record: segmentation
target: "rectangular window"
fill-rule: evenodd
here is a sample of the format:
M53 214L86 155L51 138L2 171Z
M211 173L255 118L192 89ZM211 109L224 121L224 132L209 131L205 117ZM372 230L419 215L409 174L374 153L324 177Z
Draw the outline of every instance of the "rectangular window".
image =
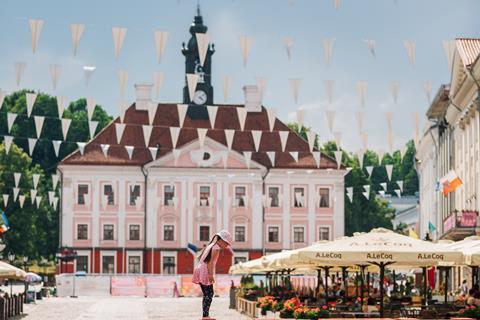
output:
M164 225L164 241L174 241L174 225Z
M243 186L236 186L235 189L235 206L238 207L245 207L246 188Z
M128 259L128 273L134 273L138 274L141 273L140 268L140 256L129 256Z
M294 227L294 242L297 243L303 243L304 241L304 227Z
M103 189L103 194L106 199L106 204L110 206L113 206L114 204L114 193L112 185L106 184Z
M107 274L112 274L115 272L114 263L115 261L114 256L102 256L102 273Z
M238 242L244 242L246 241L245 238L246 229L245 226L235 226L235 241Z
M164 206L173 206L174 204L174 186L172 185L165 185L164 188Z
M103 227L103 240L114 240L114 225L112 224L104 224Z
M328 208L330 207L329 202L329 189L327 188L320 188L319 191L319 207L322 208Z
M277 187L270 187L269 190L269 198L271 199L270 206L273 207L279 207L279 188Z
M77 194L77 204L81 205L85 205L86 203L86 198L88 195L89 186L85 184L80 184L78 185Z
M327 227L319 227L319 240L330 240L330 229Z
M136 201L140 196L140 185L130 185L129 188L129 204L130 206L134 206L136 205Z
M200 206L209 206L210 188L210 186L201 186L200 189Z
M210 227L208 226L200 226L199 231L200 231L199 238L200 241L210 241Z
M305 190L304 188L294 188L294 207L300 208L305 206L304 196Z
M133 224L129 226L129 240L136 241L140 240L140 225L138 224Z
M81 271L88 272L88 256L77 255L79 256L76 257L76 271Z
M268 231L268 242L279 242L279 227L275 226L269 226Z
M78 224L77 227L77 240L88 240L88 225L86 224Z
M171 257L165 256L163 258L162 273L165 274L175 274L175 265L176 267L175 261L175 257Z
M245 257L234 257L234 264L236 264L241 262L243 263L247 261L247 258Z

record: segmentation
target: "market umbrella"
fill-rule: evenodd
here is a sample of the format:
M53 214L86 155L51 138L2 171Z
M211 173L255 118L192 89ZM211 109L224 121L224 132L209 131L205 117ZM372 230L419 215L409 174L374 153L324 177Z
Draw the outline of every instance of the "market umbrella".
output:
M25 271L22 270L7 263L6 262L0 261L0 278L13 279L18 280L22 280L24 279L26 275Z
M448 248L444 245L416 239L396 233L390 230L382 228L374 229L367 233L358 233L351 237L345 237L329 242L328 245L322 245L298 252L298 259L306 261L310 261L320 265L326 264L337 265L361 265L370 264L377 265L380 269L380 279L384 279L385 267L391 265L417 267L425 267L435 265L452 265L462 263L462 253ZM382 318L383 316L383 302L384 290L383 281L380 281L380 312Z
M24 280L27 282L31 283L40 282L42 281L42 277L35 273L29 272L27 272Z

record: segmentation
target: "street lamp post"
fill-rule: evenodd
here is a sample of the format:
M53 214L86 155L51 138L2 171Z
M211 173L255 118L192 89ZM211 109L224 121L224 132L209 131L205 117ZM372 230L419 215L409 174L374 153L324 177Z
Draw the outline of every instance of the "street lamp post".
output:
M27 266L28 260L28 256L24 256L23 259L24 271L27 272ZM28 283L25 279L24 281L24 293L26 294L28 290Z
M8 254L8 259L10 263L11 265L15 259L15 255L11 253ZM12 279L9 280L10 286L10 297L11 297L13 293L12 290L13 292L12 285Z

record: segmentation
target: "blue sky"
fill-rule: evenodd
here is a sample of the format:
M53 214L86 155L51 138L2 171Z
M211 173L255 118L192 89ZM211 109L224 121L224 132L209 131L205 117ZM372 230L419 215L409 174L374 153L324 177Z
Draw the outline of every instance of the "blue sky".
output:
M335 10L331 0L201 0L202 15L217 50L213 57L213 79L216 103L223 103L222 77L227 74L233 78L229 102L241 103L243 99L242 85L255 83L255 77L263 76L268 79L263 105L276 108L281 119L288 121L299 106L307 109L306 123L319 133L322 141L331 139L324 113L327 107L323 80L334 80L334 103L330 108L337 111L334 130L342 133L342 144L347 150L354 151L361 147L354 115L356 111L365 111L365 130L369 136L369 148L387 148L385 112L393 111L393 129L397 148L412 136L413 128L412 113L416 111L423 115L428 106L423 87L426 81L432 82L434 94L439 85L449 81L450 76L441 41L458 37L480 37L479 0L343 0L339 10ZM180 54L181 43L189 39L188 29L195 13L197 0L169 0L105 1L3 0L0 12L0 88L9 92L16 89L14 63L21 60L28 64L20 86L67 97L71 100L81 97L93 97L111 113L116 114L120 94L117 70L124 69L129 72L126 100L134 101L133 83L151 80L153 71L164 71L165 81L159 98L159 102L180 102L184 80L184 57ZM160 64L156 62L153 34L155 30L170 31L165 53ZM114 25L128 28L120 58L115 61L111 29ZM29 18L45 20L36 54L32 54L30 33L28 23ZM73 57L69 24L82 23L86 25L77 56ZM253 42L247 67L243 66L238 37L243 34L253 37ZM335 38L332 63L328 67L324 60L322 42L324 38ZM48 68L50 64L62 64L62 71L57 89L53 91ZM410 67L403 40L416 40L416 67ZM360 108L356 90L356 81L368 81L365 109ZM301 78L299 102L295 105L288 78ZM89 86L85 86L82 68L85 64L97 67ZM400 81L399 104L393 103L389 87L391 81ZM286 36L293 37L292 60L288 61L283 41ZM376 40L376 59L372 58L362 39Z

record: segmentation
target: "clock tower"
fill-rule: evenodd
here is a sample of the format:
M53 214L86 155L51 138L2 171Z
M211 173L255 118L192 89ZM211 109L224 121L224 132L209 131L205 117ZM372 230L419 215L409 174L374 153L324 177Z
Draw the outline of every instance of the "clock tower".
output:
M211 58L214 52L215 52L213 44L209 44L203 66L201 65L196 36L197 33L206 33L208 28L203 23L203 18L200 12L200 7L198 4L197 13L189 30L191 37L187 44L183 43L182 46L182 53L185 57L185 66L186 74L195 74L199 75L198 81L195 94L192 100L190 99L186 75L185 78L185 85L183 89L183 104L192 104L202 106L213 104L213 88L211 84ZM191 113L189 109L189 114Z

